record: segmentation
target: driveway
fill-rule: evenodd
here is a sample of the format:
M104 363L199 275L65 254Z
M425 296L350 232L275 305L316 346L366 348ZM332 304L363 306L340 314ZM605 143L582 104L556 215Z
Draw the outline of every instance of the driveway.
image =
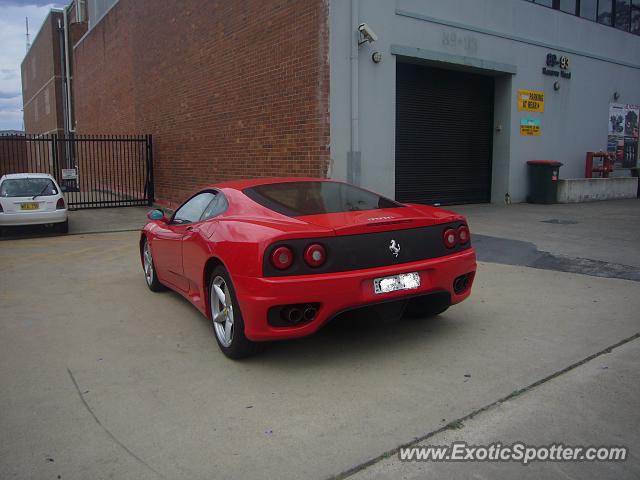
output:
M478 442L493 438L552 441L638 444L637 398L640 393L637 370L619 366L636 358L640 303L637 281L492 261L481 261L472 298L435 318L387 323L372 320L371 327L359 330L334 322L312 338L273 344L263 355L242 362L229 361L218 351L209 322L177 294L148 292L140 269L135 230L4 241L0 250L0 432L0 478L283 478L426 476L420 466L383 460L401 445L449 432L442 427L465 425L458 433ZM571 250L559 238L545 245L538 223L522 221L509 233L499 230L506 207L488 207L480 213L469 212L471 228L489 238L531 241L536 249L571 258L588 258L589 252L582 244ZM606 244L615 251L620 237L608 235L613 225L598 227L599 218L583 215L581 222L592 224L587 242ZM597 369L601 364L610 365L607 375L618 375L612 384L580 382L581 368ZM562 465L583 478L599 478L610 473L611 463L578 469L578 463ZM541 404L565 420L565 427L547 431L540 416ZM640 473L637 451L615 474L617 478L637 478ZM639 201L618 208L620 226L637 222ZM628 246L628 257L593 258L597 261L638 266L640 251ZM449 472L468 476L478 465L441 465L434 475L435 479ZM601 426L606 412L609 427L596 439L585 434ZM530 471L518 465L509 465L508 476ZM481 215L491 216L499 216L494 228ZM593 428L576 429L578 420ZM572 409L574 422L564 414ZM487 477L500 474L488 469Z
M453 207L458 213L468 216L472 233L498 238L515 240L532 244L541 251L548 252L561 256L587 259L614 264L640 267L640 200L632 199L573 204L538 205L530 204L496 205L485 204Z
M147 222L146 215L152 207L136 207L102 208L68 211L69 229L69 235L80 234L125 231L133 231L138 230ZM58 235L54 228L36 225L6 228L2 232L2 240L41 237L49 237Z

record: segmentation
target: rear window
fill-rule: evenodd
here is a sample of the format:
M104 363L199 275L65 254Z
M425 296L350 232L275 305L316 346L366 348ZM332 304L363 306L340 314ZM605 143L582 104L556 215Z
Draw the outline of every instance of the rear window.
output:
M266 207L283 214L290 216L298 216L355 211L374 210L384 208L403 207L399 203L373 193L348 184L333 182L287 182L285 183L267 184L245 189L244 193L253 200Z
M32 197L37 195L42 196L54 195L58 194L57 190L53 182L47 178L21 178L17 179L5 179L0 186L0 197Z

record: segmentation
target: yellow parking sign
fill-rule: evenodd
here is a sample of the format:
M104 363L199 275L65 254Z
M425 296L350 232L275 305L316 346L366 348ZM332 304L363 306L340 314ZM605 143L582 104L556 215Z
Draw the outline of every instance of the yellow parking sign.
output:
M544 112L544 91L522 90L518 90L518 111Z

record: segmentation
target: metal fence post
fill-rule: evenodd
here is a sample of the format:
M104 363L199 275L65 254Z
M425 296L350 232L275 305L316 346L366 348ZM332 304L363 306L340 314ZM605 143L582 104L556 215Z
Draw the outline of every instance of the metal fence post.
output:
M147 157L147 169L148 177L147 175L148 197L148 205L152 206L155 200L153 167L153 148L152 137L151 133L146 135Z
M57 134L53 133L50 138L52 149L53 173L53 175L57 182L61 182L58 160L58 139Z

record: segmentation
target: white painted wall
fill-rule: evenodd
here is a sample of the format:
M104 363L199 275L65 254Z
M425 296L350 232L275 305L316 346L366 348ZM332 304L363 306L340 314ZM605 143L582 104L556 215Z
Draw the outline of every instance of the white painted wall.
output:
M492 201L501 202L508 191L514 202L524 201L527 188L526 161L530 159L556 159L566 164L561 170L562 178L581 177L584 171L584 155L587 150L606 148L608 109L615 90L621 93L619 103L640 104L640 37L521 0L359 0L359 19L372 26L380 38L376 43L362 45L359 52L359 127L362 162L361 185L390 196L394 196L395 128L395 80L396 60L391 48L421 49L429 56L437 54L446 61L484 66L488 68L515 67L516 74L496 77L496 104L494 122L502 125L502 131L494 134ZM347 153L350 147L350 46L355 36L351 28L351 0L332 0L330 4L330 61L331 73L330 94L332 177L347 179ZM517 111L516 96L517 89L545 90L545 112L540 114ZM572 77L568 80L545 76L541 72L547 53L570 56ZM541 118L543 134L539 137L524 137L519 135L519 122L522 117ZM374 50L383 53L383 62L377 65L370 59ZM453 45L443 40L453 33L464 41ZM556 93L552 87L555 80L561 81L561 89Z

